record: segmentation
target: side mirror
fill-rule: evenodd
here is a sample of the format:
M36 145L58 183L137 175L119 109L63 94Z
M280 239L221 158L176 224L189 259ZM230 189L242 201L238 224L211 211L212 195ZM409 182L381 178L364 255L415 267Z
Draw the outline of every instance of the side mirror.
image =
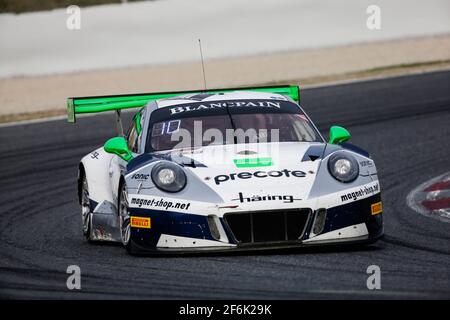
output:
M121 158L126 161L130 161L133 157L131 152L128 147L126 140L122 137L116 137L109 139L104 145L104 150L108 153L116 154L117 155Z
M350 134L345 128L338 126L333 126L330 128L329 139L329 143L332 144L336 144L341 143L347 141L351 138Z

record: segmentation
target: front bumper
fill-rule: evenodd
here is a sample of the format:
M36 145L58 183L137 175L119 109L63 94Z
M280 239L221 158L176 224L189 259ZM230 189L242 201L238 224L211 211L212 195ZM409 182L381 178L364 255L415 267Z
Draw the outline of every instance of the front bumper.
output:
M301 249L326 248L332 249L334 247L348 247L356 245L369 245L374 243L383 237L383 232L377 236L373 237L361 237L342 239L332 240L310 243L306 243L301 241L297 241L278 243L267 243L252 245L239 245L231 247L194 247L172 248L150 248L137 245L135 247L135 254L152 255L186 255L217 254L221 254L245 252L260 252L273 251Z
M382 213L372 214L372 205L381 201L380 193L370 197L327 209L326 214L317 233L317 217L320 210L311 210L302 228L299 238L294 240L287 236L281 241L277 241L261 239L257 241L243 241L236 236L226 218L219 217L220 227L225 235L218 237L217 232L211 232L211 226L207 216L174 212L133 208L131 212L132 216L151 218L151 228L131 228L131 240L138 251L142 252L168 254L172 253L215 252L245 251L292 248L360 243L373 243L383 236Z

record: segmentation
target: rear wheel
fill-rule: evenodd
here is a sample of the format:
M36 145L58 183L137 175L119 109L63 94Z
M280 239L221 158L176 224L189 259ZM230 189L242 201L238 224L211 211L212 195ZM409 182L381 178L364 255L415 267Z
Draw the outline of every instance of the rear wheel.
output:
M126 183L122 181L119 191L118 208L119 208L118 212L119 216L119 225L121 237L122 242L128 253L132 254L136 254L138 250L135 246L131 237L130 213L129 209L127 188L126 187Z
M89 192L87 180L85 175L83 175L81 194L81 205L82 225L83 235L88 242L91 242L93 240L92 233L91 214L90 205Z

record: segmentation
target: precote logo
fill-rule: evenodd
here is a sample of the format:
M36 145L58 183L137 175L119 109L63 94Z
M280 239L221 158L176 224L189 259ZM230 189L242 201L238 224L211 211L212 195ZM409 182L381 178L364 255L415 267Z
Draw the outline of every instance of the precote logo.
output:
M298 170L290 171L292 170L284 169L282 170L274 170L266 172L266 171L245 172L235 173L220 175L214 177L215 184L218 185L229 180L244 179L250 179L254 177L259 178L265 178L269 177L278 178L283 176L286 177L292 177L301 178L306 176L305 172Z

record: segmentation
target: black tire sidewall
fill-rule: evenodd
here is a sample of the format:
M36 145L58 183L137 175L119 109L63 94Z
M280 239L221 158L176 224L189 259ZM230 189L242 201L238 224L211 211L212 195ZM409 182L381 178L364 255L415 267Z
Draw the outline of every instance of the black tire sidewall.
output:
M87 228L85 232L84 225L84 220L83 218L82 225L83 223L82 228L83 235L86 241L89 242L93 242L91 235L92 229L92 214L90 211L88 214ZM82 180L82 193L84 189L84 180L86 180L86 183L88 191L89 193L89 186L87 182L87 178L84 174Z
M123 245L127 252L132 255L137 254L138 251L136 245L135 247L134 242L132 238L131 225L130 227L130 238L127 244L124 244L122 238L121 239ZM120 214L120 203L122 195L122 191L125 185L126 188L126 184L124 180L122 179L119 185L118 202L118 213L119 217L117 218L121 219ZM119 223L119 229L120 235L122 235L122 231L121 229L122 227Z

